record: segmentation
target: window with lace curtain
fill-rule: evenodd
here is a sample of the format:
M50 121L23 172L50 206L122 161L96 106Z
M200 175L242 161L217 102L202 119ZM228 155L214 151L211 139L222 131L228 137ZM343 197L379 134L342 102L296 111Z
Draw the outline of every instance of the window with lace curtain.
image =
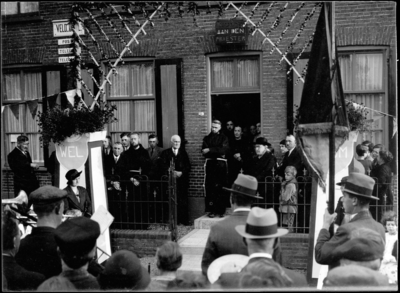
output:
M44 163L43 150L40 146L39 137L39 128L36 119L37 112L33 118L27 104L19 104L17 109L18 115L14 114L10 107L5 107L3 112L4 134L3 139L5 154L11 152L16 145L16 139L19 134L25 134L30 140L29 149L33 162L38 163ZM38 70L23 70L19 69L17 70L7 71L3 72L3 105L17 104L24 101L42 98L42 72ZM42 111L42 104L39 103L37 111L38 111Z
M259 56L242 56L240 57L218 58L211 59L211 88L212 92L258 92L260 88L260 73Z
M344 47L338 53L338 58L340 66L345 99L350 100L363 105L367 107L381 112L388 113L387 78L386 53L386 49L364 50L366 49L346 51ZM372 131L369 133L362 133L358 138L359 142L366 140L370 140L375 144L381 143L388 146L388 118L374 111L369 111L368 117L372 122Z
M109 131L112 137L113 142L120 141L120 134L123 132L139 132L141 143L146 149L148 142L148 136L156 131L155 116L154 72L154 62L133 62L131 63L125 62L125 64L118 67L118 74L112 75L110 80L112 84L109 88L108 93L108 100L117 107L116 118L119 120L109 126Z

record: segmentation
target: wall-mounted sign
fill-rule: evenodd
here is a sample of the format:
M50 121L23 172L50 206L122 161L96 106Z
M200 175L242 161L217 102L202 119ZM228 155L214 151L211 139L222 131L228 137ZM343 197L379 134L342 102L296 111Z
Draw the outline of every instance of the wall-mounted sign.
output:
M74 58L74 56L65 56L63 57L59 57L59 58L58 62L61 63L69 63L72 58Z
M61 165L65 167L67 170L74 169L79 170L85 163L88 157L88 147L87 143L90 137L86 134L83 135L74 135L68 138L60 144L55 144L56 152L56 156Z
M64 39L58 39L57 42L58 40L58 45L68 45L73 43L73 39L71 38L66 38Z
M248 36L248 27L244 26L246 20L235 19L230 20L217 20L215 27L216 30L215 41L217 45L230 44L246 44Z
M63 19L65 20L53 20L53 33L54 37L59 37L72 36L73 34L72 28L69 20L67 19ZM78 35L83 35L86 33L85 32L81 24L79 24L77 28Z
M72 52L72 48L59 48L58 50L58 54L71 54Z

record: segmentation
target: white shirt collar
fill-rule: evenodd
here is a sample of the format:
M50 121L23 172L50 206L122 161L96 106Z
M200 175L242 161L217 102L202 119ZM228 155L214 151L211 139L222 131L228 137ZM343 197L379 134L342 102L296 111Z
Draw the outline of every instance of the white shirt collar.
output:
M289 151L288 155L289 157L291 153L295 148L295 147L290 150Z
M18 147L16 147L17 149L21 151L24 155L27 153Z
M238 208L236 208L233 212L245 211L249 211L250 213L250 208L240 207Z
M249 256L250 259L255 258L262 257L272 259L272 255L268 253L254 253Z
M351 214L350 216L350 220L352 220L357 214L356 212L355 214Z

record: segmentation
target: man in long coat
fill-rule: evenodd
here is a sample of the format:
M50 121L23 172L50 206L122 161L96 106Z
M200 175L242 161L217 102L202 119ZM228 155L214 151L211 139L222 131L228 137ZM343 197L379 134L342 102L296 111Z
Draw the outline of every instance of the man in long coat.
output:
M163 174L167 175L172 162L173 162L175 171L177 190L177 219L179 224L188 225L188 197L189 175L190 169L191 167L189 158L187 153L181 146L181 138L177 135L173 135L171 138L172 147L164 150L161 154L160 159L162 166Z
M359 173L350 173L346 181L342 190L343 195L342 200L345 213L350 215L351 220L347 223L339 227L333 237L330 236L329 229L330 225L335 221L336 213L330 215L326 209L324 216L323 225L318 237L315 249L315 256L317 263L325 265L329 265L329 270L339 266L339 261L332 252L336 248L352 238L351 236L354 231L361 228L367 228L377 232L385 241L385 230L382 224L375 221L372 217L369 211L369 204L371 200L379 200L379 198L372 196L373 187L375 183L375 181L367 175Z
M227 199L223 198L222 191L222 187L227 186L227 169L226 156L229 149L229 144L228 139L225 135L221 133L221 122L218 120L213 120L210 134L203 138L202 151L203 156L207 159L205 165L205 208L206 212L209 212L209 217L213 218L216 214L223 218L227 204Z
M39 188L39 183L34 172L36 170L40 167L36 164L32 163L32 159L30 155L28 150L29 146L29 141L28 137L24 135L17 136L17 146L8 155L8 163L10 167L14 174L14 193L16 197L22 189L26 192L27 196L33 191Z

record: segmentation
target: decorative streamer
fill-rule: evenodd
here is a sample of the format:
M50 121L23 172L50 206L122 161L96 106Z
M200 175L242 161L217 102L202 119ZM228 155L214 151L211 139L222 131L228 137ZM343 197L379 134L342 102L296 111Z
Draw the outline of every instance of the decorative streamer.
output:
M255 13L255 12L259 6L260 4L260 2L257 2L255 6L253 8L251 12L251 14L248 19L247 18L243 26L243 27L247 25L245 24L247 24L249 20L251 20Z
M293 21L297 14L305 4L305 2L302 2L294 12L289 20L288 20L287 24L285 28L282 32L279 38L275 43L275 47L272 48L270 52L270 54L272 54L277 46L278 46L283 37L287 31L290 27Z
M106 20L108 24L114 31L117 36L122 43L133 56L133 52L130 49L130 48L126 46L127 44L123 37L122 36L114 25L114 24L112 21L105 12L103 8L104 7L99 7L100 12L101 10L102 15ZM121 20L121 17L112 4L111 7L115 10L117 14L120 18ZM129 29L128 27L128 31L130 31ZM125 24L124 21L123 24ZM125 26L126 28L126 25Z
M307 13L307 15L299 30L287 48L285 52L279 62L280 64L282 61L293 48L298 38L299 38L307 24L307 23L313 16L315 12L318 7L322 6L321 2L318 2L313 8L311 12Z
M270 5L263 14L261 18L257 24L256 24L254 28L255 28L255 29L252 34L253 36L257 30L257 28L258 30L265 19L266 19L270 12L273 7L277 2L272 2Z
M218 3L218 17L222 17L224 13L224 11L225 10L229 7L229 3L225 9L224 9L223 4L222 0L221 2L220 0Z
M196 15L199 15L200 14L200 10L199 12L198 7L196 3L194 2L189 2L188 7L188 11L186 12L192 12L193 16L193 24L194 22L195 26L198 26L197 22Z
M266 37L268 37L271 32L277 27L279 26L280 22L283 17L282 15L283 13L286 9L288 5L288 1L282 9L281 7L280 12L273 24L269 30L266 34ZM265 39L263 42L264 43Z
M247 2L246 0L245 2L243 2L239 8L240 9L236 11L234 17L233 15L232 19L238 18L237 17L239 13L239 11L240 11L246 6Z
M27 104L31 113L33 120L36 115L38 107L38 100L36 99L32 100L27 101Z
M207 1L207 9L206 14L211 14L211 6L209 1Z
M299 54L294 61L292 65L289 69L287 73L288 75L294 68L294 67L297 63L301 56L309 45L312 44L313 40L313 39L315 32L313 32L310 36L308 42L307 40Z
M295 83L296 86L299 82L300 80L302 78L304 79L308 69L308 61L307 63L303 69L301 74L301 78L300 78L299 76Z

